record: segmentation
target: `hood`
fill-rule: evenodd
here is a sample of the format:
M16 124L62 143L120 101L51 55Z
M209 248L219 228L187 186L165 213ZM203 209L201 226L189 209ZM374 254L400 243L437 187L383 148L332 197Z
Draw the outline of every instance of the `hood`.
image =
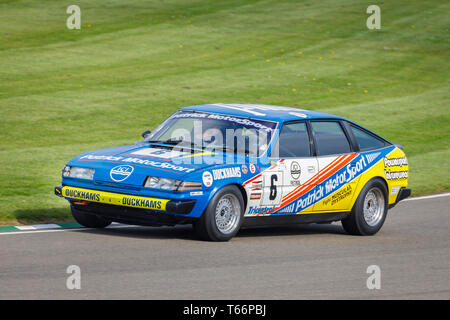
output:
M118 184L122 185L139 186L143 185L147 176L153 176L176 179L186 180L188 175L190 181L201 181L201 173L207 168L213 166L218 166L218 162L239 164L245 163L247 156L225 153L216 153L208 150L194 149L187 147L180 149L170 145L166 145L143 143L137 143L137 144L93 151L80 155L73 159L67 164L70 166L77 166L95 169L94 180L97 183Z

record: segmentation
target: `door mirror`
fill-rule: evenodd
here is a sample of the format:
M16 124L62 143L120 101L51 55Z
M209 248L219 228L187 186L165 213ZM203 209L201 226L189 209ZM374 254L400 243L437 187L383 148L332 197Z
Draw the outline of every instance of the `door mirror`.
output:
M149 130L147 130L143 132L142 135L142 136L144 139L148 137L151 133L151 131Z

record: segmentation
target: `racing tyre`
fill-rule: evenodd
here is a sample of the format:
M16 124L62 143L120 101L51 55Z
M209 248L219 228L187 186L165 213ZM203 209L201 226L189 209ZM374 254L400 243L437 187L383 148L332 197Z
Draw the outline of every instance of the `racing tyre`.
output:
M89 228L103 228L111 224L111 221L95 215L93 214L87 213L77 209L72 206L71 207L72 215L77 222L82 225Z
M243 222L244 206L244 202L243 197L239 189L235 186L226 186L217 192L198 221L194 225L194 229L200 238L211 241L227 241L237 234Z
M346 232L352 235L374 235L380 230L386 218L388 207L388 195L386 184L379 178L374 178L367 183L361 191L353 207L349 217L341 221L342 225Z

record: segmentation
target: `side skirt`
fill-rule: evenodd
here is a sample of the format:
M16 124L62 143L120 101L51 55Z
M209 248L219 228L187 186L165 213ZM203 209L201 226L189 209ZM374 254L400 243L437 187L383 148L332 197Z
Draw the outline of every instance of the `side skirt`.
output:
M341 220L349 216L350 212L341 212L337 213L323 213L307 214L285 215L255 216L257 217L244 217L244 219L242 227L248 227L271 226L280 226L294 224L324 223L332 222Z

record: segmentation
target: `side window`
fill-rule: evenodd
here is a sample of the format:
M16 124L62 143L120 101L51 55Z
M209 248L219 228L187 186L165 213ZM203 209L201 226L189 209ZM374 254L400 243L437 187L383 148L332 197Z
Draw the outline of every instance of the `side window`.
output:
M293 123L284 124L280 132L278 140L272 153L272 157L310 157L310 148L309 137L306 124L305 122L297 122ZM276 154L278 150L278 155Z
M317 152L319 156L336 154L349 153L351 150L350 145L344 132L341 126L338 122L332 121L311 121L312 130L313 130L315 139Z
M352 125L351 124L351 129L354 135L359 147L360 151L364 151L376 149L381 148L385 146L385 143L379 139L364 131Z

